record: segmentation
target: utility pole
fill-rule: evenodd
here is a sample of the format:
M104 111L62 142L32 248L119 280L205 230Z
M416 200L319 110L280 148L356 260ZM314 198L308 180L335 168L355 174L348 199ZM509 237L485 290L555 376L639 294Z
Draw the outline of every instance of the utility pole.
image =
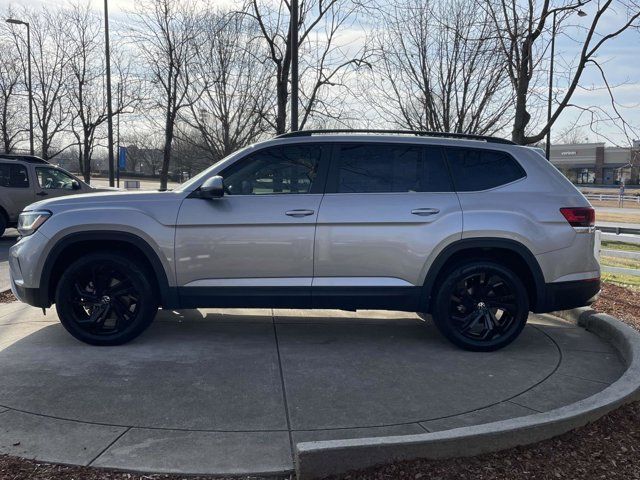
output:
M547 122L549 126L546 137L545 154L548 161L550 161L551 133L552 101L553 93L554 60L555 50L555 40L557 28L557 10L553 10L553 16L552 33L551 42L549 80L548 103ZM576 11L579 17L584 17L588 14L580 9Z
M556 12L554 9L553 15L552 34L551 43L549 79L548 104L547 121L549 125L551 121L552 109L553 84L555 43L556 31ZM548 161L550 161L551 133L551 128L549 127L547 134L545 149L545 155Z
M298 31L298 19L299 15L298 0L291 0L290 39L291 61L291 131L296 131L299 129L298 116L298 101L299 79L298 56L298 42L299 38Z
M107 121L108 131L108 150L109 172L109 184L112 188L114 185L114 155L113 148L114 144L113 127L113 119L111 91L111 80L110 57L109 27L108 16L108 0L104 0L105 30L105 42L106 64L106 76L107 98L107 113L108 117Z
M34 155L34 138L33 115L33 100L32 81L31 58L30 28L30 23L15 19L7 19L6 22L13 24L25 25L27 30L27 49L28 63L27 61L28 69L28 94L29 108L28 106L29 114L30 136L30 155Z

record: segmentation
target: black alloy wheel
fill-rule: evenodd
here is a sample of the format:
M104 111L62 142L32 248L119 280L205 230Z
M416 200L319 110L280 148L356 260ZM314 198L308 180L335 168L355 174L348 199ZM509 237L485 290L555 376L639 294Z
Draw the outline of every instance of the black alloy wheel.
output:
M144 331L154 318L158 307L152 286L149 280L150 273L131 258L120 254L110 253L94 253L82 257L67 268L60 279L56 293L56 306L61 323L73 336L84 342L96 345L117 345L128 342Z
M490 351L502 348L517 338L526 323L529 310L528 296L522 281L509 269L496 263L485 261L475 261L454 268L446 275L436 296L434 312L434 321L443 334L456 345L466 349L480 351Z

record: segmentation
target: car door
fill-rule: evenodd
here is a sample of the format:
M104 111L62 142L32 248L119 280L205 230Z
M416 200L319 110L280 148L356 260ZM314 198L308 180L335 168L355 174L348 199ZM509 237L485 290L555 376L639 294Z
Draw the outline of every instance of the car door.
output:
M410 143L380 143L366 142L338 144L335 148L325 194L318 217L314 260L313 307L380 308L415 309L425 274L425 265L435 249L444 243L462 237L462 214L458 198L453 190L449 173L440 148L436 146L423 146Z
M36 195L42 199L74 194L80 193L80 186L78 181L73 177L61 169L51 166L34 166L36 181Z
M22 164L14 162L0 162L0 204L7 214L10 222L16 222L21 211L28 205L35 202L33 185L29 182L29 176L27 167Z
M186 306L273 306L310 307L310 290L313 273L313 256L315 225L328 169L327 146L315 143L268 146L240 159L220 173L224 180L225 195L217 199L203 199L194 194L184 200L178 215L175 245L177 279L182 305Z

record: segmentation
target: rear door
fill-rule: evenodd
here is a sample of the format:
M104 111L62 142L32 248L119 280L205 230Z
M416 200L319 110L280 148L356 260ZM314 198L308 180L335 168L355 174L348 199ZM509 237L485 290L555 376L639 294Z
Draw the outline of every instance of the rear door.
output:
M37 197L34 197L34 191L32 183L29 180L29 176L27 166L14 162L0 162L0 204L7 213L10 222L16 222L19 214L26 206L36 201Z
M449 173L440 148L406 143L357 142L336 144L334 151L328 181L317 222L314 262L313 307L338 306L345 308L384 308L417 309L418 293L424 279L426 262L432 251L445 241L460 238L462 230L462 214L457 196L453 190Z

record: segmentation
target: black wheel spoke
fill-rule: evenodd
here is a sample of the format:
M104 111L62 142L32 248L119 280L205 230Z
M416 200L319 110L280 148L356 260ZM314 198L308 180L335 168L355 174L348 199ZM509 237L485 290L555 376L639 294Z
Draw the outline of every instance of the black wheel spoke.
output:
M110 287L105 290L105 293L110 296L115 297L130 295L137 293L132 283L129 279L120 282L115 285Z
M460 278L450 297L449 317L452 325L459 334L471 340L482 342L488 342L507 334L514 322L518 307L514 286L505 278L494 271L489 270L472 273Z
M111 335L121 332L129 327L135 321L140 310L138 305L140 294L133 280L121 266L106 262L88 265L77 272L68 294L67 301L72 305L73 321L83 330L92 335Z

